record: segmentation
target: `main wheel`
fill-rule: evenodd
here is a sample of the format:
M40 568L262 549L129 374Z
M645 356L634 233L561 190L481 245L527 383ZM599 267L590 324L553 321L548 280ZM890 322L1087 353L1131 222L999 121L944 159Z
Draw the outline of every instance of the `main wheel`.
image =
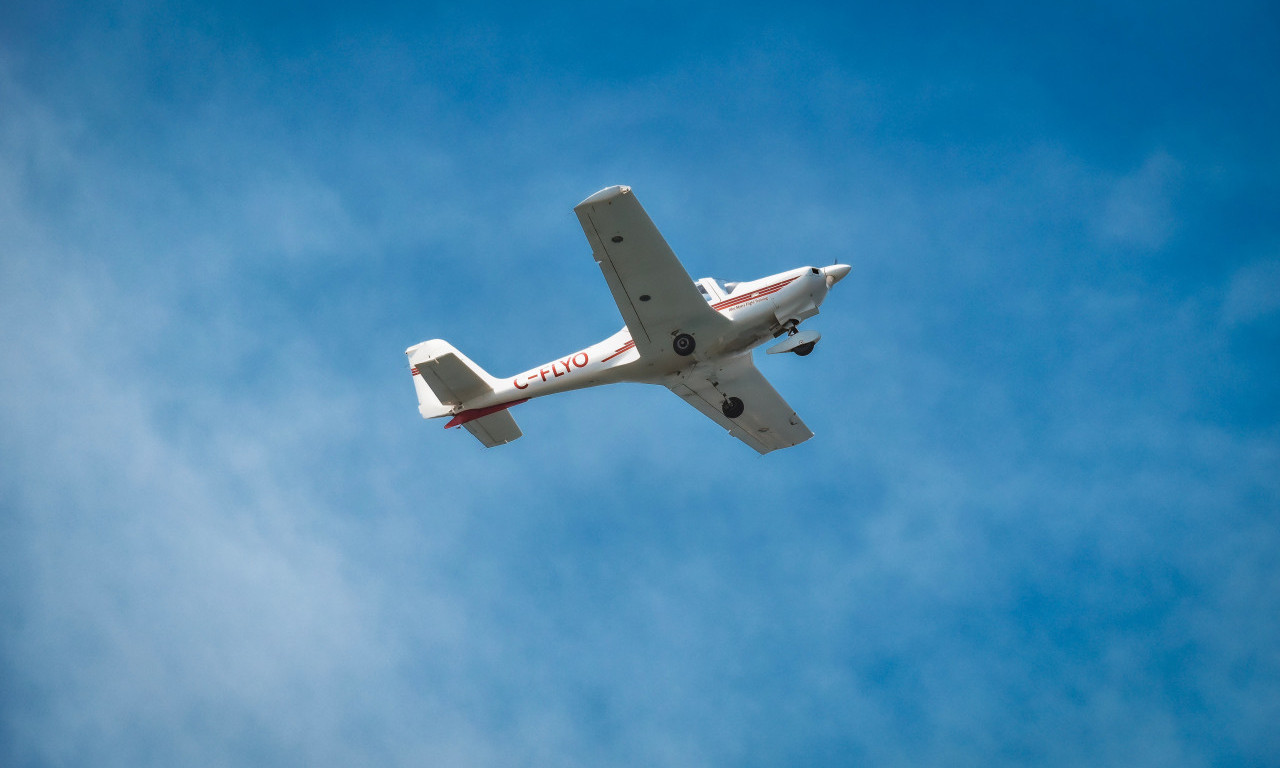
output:
M798 346L792 351L799 356L808 356L813 350L816 342L809 342Z
M673 348L676 353L681 356L688 356L693 352L696 346L694 338L688 334L679 334L673 341Z
M736 397L727 397L722 405L722 411L727 418L735 419L744 413L745 407L742 401Z

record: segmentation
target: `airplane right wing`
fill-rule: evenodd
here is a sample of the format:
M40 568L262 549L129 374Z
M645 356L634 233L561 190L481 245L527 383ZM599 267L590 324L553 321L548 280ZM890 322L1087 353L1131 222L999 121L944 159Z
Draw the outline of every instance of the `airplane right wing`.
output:
M689 275L631 191L630 187L614 186L597 192L579 204L574 209L631 335L642 355L672 355L671 342L676 333L723 332L730 322L712 308L698 291Z
M795 445L811 438L813 434L793 410L760 373L748 353L732 359L719 366L696 365L686 373L667 383L668 387L704 414L761 454ZM744 406L743 414L730 420L721 409L726 395L738 398Z

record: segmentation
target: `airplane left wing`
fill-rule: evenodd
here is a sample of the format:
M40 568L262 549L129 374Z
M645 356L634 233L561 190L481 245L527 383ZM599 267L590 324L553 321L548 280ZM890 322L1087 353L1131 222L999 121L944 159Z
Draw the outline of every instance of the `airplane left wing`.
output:
M749 353L727 361L719 366L698 365L666 384L670 389L727 430L732 435L762 454L801 443L813 436L811 431L757 369ZM721 408L726 394L741 399L745 409L741 416L733 419L726 417Z
M642 355L672 355L671 341L677 333L718 333L727 328L730 322L711 307L698 291L689 275L631 191L630 187L614 186L597 192L576 206L575 211L630 333Z

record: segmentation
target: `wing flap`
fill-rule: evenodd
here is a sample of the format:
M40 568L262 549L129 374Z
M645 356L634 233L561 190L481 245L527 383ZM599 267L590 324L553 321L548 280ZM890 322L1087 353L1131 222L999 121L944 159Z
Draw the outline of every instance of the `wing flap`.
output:
M717 367L699 365L668 385L671 390L728 431L734 437L745 443L761 454L796 445L809 439L814 435L796 413L753 365L748 354ZM725 416L721 408L725 395L739 398L745 406L744 413L733 420Z

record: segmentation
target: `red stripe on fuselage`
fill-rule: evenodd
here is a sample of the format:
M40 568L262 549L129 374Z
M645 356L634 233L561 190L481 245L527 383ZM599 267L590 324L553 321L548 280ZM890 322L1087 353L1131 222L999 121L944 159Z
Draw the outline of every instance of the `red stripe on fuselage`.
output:
M758 289L752 291L739 297L735 297L713 305L712 308L721 311L728 309L732 309L743 304L775 293L799 278L793 277L793 278Z
M634 340L626 343L612 354L600 361L602 363L612 359L636 347Z

